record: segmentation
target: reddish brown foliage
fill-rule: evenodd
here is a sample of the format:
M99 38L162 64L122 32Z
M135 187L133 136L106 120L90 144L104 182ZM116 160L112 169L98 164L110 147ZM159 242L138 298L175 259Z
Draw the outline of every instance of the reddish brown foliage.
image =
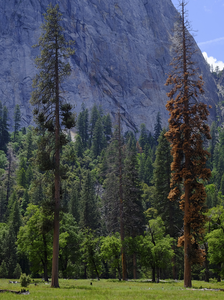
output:
M206 196L203 181L209 179L211 172L205 166L209 153L203 149L203 139L210 139L209 127L206 123L209 113L206 105L199 101L199 96L204 93L203 88L203 81L201 76L197 77L196 70L191 59L193 52L192 43L192 39L187 29L185 18L185 1L182 1L182 11L181 18L176 37L177 42L176 49L176 55L172 63L173 67L173 72L167 79L166 85L172 85L171 91L167 94L170 99L167 103L166 108L170 112L169 125L169 130L166 134L167 139L171 142L171 152L173 156L173 162L171 166L172 174L171 185L172 189L169 195L169 199L174 201L179 199L180 209L184 211L184 236L179 239L178 245L180 246L186 243L185 248L185 258L188 265L188 274L190 264L203 262L204 258L204 252L199 248L198 239L202 232L205 219L203 213ZM191 285L190 274L187 275L189 277L185 286ZM182 183L184 188L181 189Z

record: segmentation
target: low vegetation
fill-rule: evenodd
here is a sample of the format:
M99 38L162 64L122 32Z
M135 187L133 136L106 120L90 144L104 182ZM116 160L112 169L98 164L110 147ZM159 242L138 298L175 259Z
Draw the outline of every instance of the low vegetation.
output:
M34 280L29 286L28 288L30 295L17 295L10 293L4 293L4 300L17 299L21 296L21 299L45 299L49 300L58 299L75 299L102 300L106 299L115 300L128 300L132 299L136 300L155 299L170 299L174 300L178 299L223 299L224 292L219 289L224 289L224 284L213 281L209 283L204 283L197 281L193 281L193 286L189 289L183 289L183 281L163 281L159 284L153 283L146 280L129 281L125 282L120 282L117 280L68 280L60 279L60 289L55 290L49 287L51 286L40 280ZM1 289L21 290L19 284L9 284L7 280L2 279L0 282Z

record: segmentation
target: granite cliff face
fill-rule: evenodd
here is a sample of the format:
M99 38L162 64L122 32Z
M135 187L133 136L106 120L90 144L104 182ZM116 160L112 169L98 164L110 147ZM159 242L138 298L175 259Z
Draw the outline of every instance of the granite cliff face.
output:
M75 111L80 112L82 101L90 109L94 103L102 106L105 112L110 112L114 117L120 104L123 118L123 125L124 131L128 128L136 129L144 122L149 130L153 129L157 112L161 113L163 125L167 124L168 115L165 106L167 100L165 82L170 69L169 64L172 58L172 37L176 12L171 0L49 0L0 0L0 100L8 107L12 125L13 123L13 113L15 104L19 104L21 108L23 126L27 126L32 123L32 108L29 103L30 95L32 88L32 79L37 71L34 65L34 58L39 54L37 49L32 48L40 36L40 26L43 21L43 14L50 2L54 5L58 3L63 14L63 23L66 39L71 39L76 41L75 45L76 53L71 57L72 73L65 84L66 96L68 100L76 106ZM205 82L205 92L204 101L212 105L211 118L215 117L215 105L218 99L216 86L203 57L199 49L196 56L197 64Z

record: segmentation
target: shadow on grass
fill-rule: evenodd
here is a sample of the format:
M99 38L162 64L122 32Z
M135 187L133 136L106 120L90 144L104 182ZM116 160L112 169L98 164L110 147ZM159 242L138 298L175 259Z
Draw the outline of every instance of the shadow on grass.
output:
M59 288L62 289L69 289L67 290L72 289L76 289L89 290L93 290L94 288L94 290L98 288L94 287L90 286L91 287L85 286L76 286L72 285L74 286L63 286Z
M159 285L170 284L175 285L180 283L182 281L172 280L160 280L159 283L155 282L151 282L153 281L150 279L142 279L136 280L132 279L127 281L131 282L140 283L147 284L145 283L150 284L154 284Z

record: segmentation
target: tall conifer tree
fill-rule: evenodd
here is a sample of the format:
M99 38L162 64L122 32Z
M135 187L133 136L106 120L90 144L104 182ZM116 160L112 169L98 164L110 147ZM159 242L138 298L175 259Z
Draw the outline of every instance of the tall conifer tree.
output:
M85 109L85 107L83 103L82 106L82 110L79 114L77 122L77 128L80 138L81 136L82 143L84 147L85 148L86 148L88 140L88 127L89 123L88 116L88 109Z
M173 237L174 236L173 229L174 221L173 223L174 213L171 201L169 201L168 197L170 190L171 169L172 157L170 151L170 145L165 136L163 135L166 133L165 128L161 133L161 134L158 140L158 144L156 152L156 157L154 165L153 180L155 187L155 193L154 206L157 210L158 213L162 218L167 229L167 234Z
M154 139L157 146L158 144L158 139L162 130L161 121L161 117L160 112L158 112L156 118L156 122L154 128Z
M21 117L20 105L19 107L18 103L15 107L14 114L14 140L15 142L15 137L20 127Z
M171 91L167 94L170 99L166 105L167 109L170 113L169 126L169 131L165 134L171 143L173 159L171 167L172 175L171 190L169 194L169 199L174 200L180 198L180 206L184 213L184 236L179 239L179 245L184 244L184 287L191 287L191 267L193 263L197 263L203 260L202 252L199 247L198 238L202 230L205 220L203 213L203 209L206 196L205 190L201 180L207 180L210 176L210 170L205 167L209 153L203 149L203 137L210 139L209 127L206 123L209 112L206 105L198 100L199 95L204 93L203 88L203 83L201 75L196 81L197 75L193 61L194 47L193 39L190 35L188 29L188 23L186 19L186 0L181 0L181 7L180 20L176 32L176 43L175 48L176 54L172 63L173 67L173 72L169 76L165 85L172 85ZM180 186L181 182L184 186L184 194Z
M106 212L107 216L107 220L106 224L109 230L115 232L118 230L120 231L120 235L122 247L121 246L122 269L122 279L126 281L127 277L126 262L124 244L125 235L124 220L124 213L123 190L123 145L124 147L123 140L121 133L121 116L119 111L118 116L118 125L115 129L111 142L107 149L107 174L105 182L105 186L106 190L104 195Z
M91 111L90 119L89 130L89 146L90 148L92 144L92 140L95 126L97 121L100 116L99 112L96 105L94 105Z
M104 135L105 133L106 141L109 141L111 139L112 135L112 123L111 119L110 114L107 114L107 115L103 117Z
M141 129L141 131L139 139L139 143L142 149L144 150L146 146L148 143L148 135L146 127L144 123L142 123L140 127Z
M138 163L137 158L136 143L130 138L127 145L126 156L124 163L123 180L123 195L124 225L125 231L127 236L134 238L138 235L143 234L144 216L143 212L142 197L142 191L140 182L139 178ZM137 279L137 267L136 250L133 253L133 275L134 279Z
M11 206L10 209L9 219L8 220L9 226L12 226L14 235L16 237L18 233L20 226L22 226L22 222L20 209L19 205L15 191L14 191L12 195L12 197L10 205Z
M93 180L91 174L89 170L87 170L83 180L80 202L80 226L83 228L89 228L94 230L97 229L99 221L98 218L98 211L95 196Z
M70 193L70 197L68 205L69 213L72 214L72 215L77 223L79 223L80 217L80 211L79 207L80 199L80 185L78 181L76 181L72 186L71 192Z
M7 146L6 146L9 141L10 137L9 136L8 126L9 128L8 121L8 111L5 105L2 109L2 105L0 101L0 150L3 150L6 154L7 150Z
M102 150L104 145L103 134L103 128L101 118L99 117L96 122L95 125L93 132L92 142L92 146L91 148L93 155L94 159L95 158L99 155L100 155L101 151Z
M32 94L31 104L35 106L34 113L38 126L42 133L41 144L39 144L39 162L43 164L41 169L50 169L54 171L55 186L54 225L53 253L52 268L52 276L51 287L59 287L58 278L59 233L59 220L60 198L60 150L62 145L67 143L65 135L62 131L62 126L69 129L75 125L74 116L71 111L71 105L64 102L62 97L60 87L65 77L69 75L71 71L69 63L65 63L65 59L75 53L65 41L63 34L63 29L60 24L62 20L62 15L59 11L59 6L52 7L51 3L44 15L45 20L42 26L42 34L37 45L33 46L41 49L41 55L35 59L37 68L40 70L33 81L33 86L34 90ZM53 164L48 161L53 155Z

